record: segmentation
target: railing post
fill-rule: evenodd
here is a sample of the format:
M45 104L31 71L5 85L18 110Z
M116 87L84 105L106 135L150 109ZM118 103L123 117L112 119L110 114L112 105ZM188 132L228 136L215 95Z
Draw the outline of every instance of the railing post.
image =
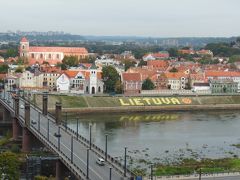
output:
M30 106L29 102L26 102L25 100L25 114L24 112L25 116L25 125L28 127L30 127Z
M68 116L67 118L67 112L65 112L65 128L67 131L67 120Z
M109 180L112 180L112 168L110 166L110 169Z
M61 116L62 106L60 102L56 102L55 107L55 112L56 124L59 125L61 124L61 118L62 114Z
M43 97L42 104L42 111L43 115L47 115L48 109L48 96L45 92L42 97Z

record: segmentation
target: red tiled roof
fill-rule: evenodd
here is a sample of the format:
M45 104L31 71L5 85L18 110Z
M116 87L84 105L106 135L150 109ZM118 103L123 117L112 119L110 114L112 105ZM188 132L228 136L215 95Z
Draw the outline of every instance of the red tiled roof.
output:
M88 52L86 48L80 47L45 47L35 46L31 46L33 47L29 47L29 51L32 52L57 52L70 53L75 54L73 53L87 54Z
M169 72L165 73L165 74L168 79L180 79L182 77L186 77L188 76L184 73L178 72L174 73Z
M141 77L140 73L124 73L122 74L123 80L124 81L141 81Z
M27 38L25 37L23 37L20 42L28 42Z
M240 72L232 71L206 71L205 74L206 77L240 77Z
M150 60L148 61L147 62L147 66L153 66L154 68L157 67L155 68L160 67L168 67L168 61L164 60Z

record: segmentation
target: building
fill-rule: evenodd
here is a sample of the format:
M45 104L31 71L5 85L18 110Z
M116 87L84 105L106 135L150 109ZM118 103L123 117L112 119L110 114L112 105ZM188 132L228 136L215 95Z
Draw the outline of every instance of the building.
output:
M168 59L169 57L169 53L166 51L161 51L157 53L151 53L144 55L142 59L145 61L153 60L162 59Z
M210 79L210 85L212 93L237 93L238 91L238 83L233 81L233 80L224 79L216 80L212 79L211 81Z
M141 74L139 73L122 73L123 90L125 95L130 95L139 94L141 93L142 85Z
M28 38L23 37L20 42L19 52L21 58L27 58L30 65L38 63L41 64L44 62L48 62L50 65L54 65L58 63L61 63L65 55L66 56L75 56L79 58L79 59L83 59L87 57L88 57L88 52L85 48L81 47L47 47L33 46L29 46L29 41L26 39Z
M182 90L188 88L187 86L188 80L188 75L187 75L184 73L180 73L176 72L176 73L167 72L166 74L165 72L165 75L168 80L168 89L175 90Z
M232 71L206 71L205 73L205 77L209 80L232 80L232 81L237 83L238 85L238 92L240 89L240 72Z
M86 94L99 94L103 93L103 86L104 84L102 80L101 73L99 70L97 70L95 66L93 66L88 70L67 70L65 71L57 78L56 83L56 88L58 92L63 93L67 93Z
M192 90L192 91L196 92L201 91L209 91L210 89L210 84L208 83L193 83Z
M169 66L169 62L166 60L150 60L148 61L147 62L147 68L156 70L161 71L166 71Z

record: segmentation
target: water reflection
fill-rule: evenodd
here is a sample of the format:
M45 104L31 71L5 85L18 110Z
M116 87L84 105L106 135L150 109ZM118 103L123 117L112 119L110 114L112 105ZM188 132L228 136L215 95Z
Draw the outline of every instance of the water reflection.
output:
M240 125L240 112L236 111L217 111L213 112L209 111L204 111L200 112L185 112L163 113L147 113L125 114L109 114L83 115L79 116L79 131L82 136L89 137L89 124L92 124L92 132L93 142L104 149L105 139L105 134L108 134L109 153L115 156L122 156L124 151L124 147L127 146L132 156L142 156L151 159L156 159L168 157L176 158L175 155L194 156L198 155L199 158L210 157L223 157L230 156L233 154L239 154L237 149L230 144L240 144L240 133L239 129ZM76 124L76 116L69 122L69 126L76 131L77 122ZM133 153L137 151L138 153Z

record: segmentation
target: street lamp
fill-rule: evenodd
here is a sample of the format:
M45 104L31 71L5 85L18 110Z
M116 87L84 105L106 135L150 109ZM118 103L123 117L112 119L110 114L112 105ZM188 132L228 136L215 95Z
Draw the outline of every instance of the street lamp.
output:
M202 171L200 167L199 172L199 180L201 180L201 176L202 172L200 171Z
M127 147L123 148L125 149L124 158L124 177L126 177L127 161Z
M107 146L108 148L107 144L108 136L106 133L105 138L105 161L107 161Z
M92 129L92 125L90 123L89 130L89 134L90 138L89 136L89 141L90 145L89 143L89 148L91 151L92 141L92 131L91 133Z
M112 168L110 166L109 179L110 180L112 180Z
M87 149L87 179L89 179L89 149Z
M150 167L151 171L151 180L153 180L153 167L152 163Z

